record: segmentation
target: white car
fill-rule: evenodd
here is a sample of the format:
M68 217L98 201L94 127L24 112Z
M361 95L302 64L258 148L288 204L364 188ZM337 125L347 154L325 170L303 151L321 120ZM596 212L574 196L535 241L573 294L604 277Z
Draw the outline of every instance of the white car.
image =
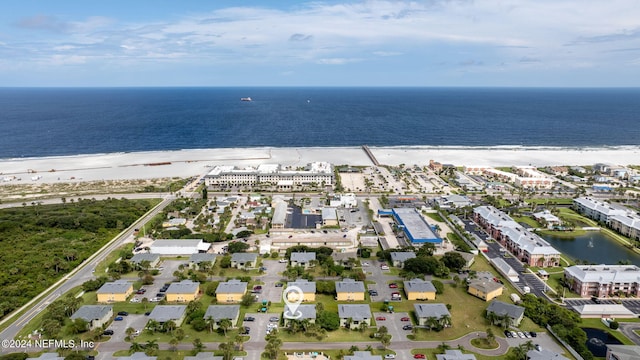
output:
M396 357L396 355L394 354L387 354L383 357L386 359L395 359Z
M280 258L279 263L286 263L289 262L285 259L281 259Z
M525 338L525 336L523 332L517 332L518 336L521 338Z
M363 262L362 265L364 267L369 266L369 263L367 262Z
M141 299L137 298L133 298L129 301L132 303L141 303Z

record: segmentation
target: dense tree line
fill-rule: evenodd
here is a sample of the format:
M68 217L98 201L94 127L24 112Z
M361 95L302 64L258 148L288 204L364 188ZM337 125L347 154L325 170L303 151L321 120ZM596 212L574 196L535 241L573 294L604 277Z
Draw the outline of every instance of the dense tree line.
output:
M587 337L585 332L579 326L581 320L578 314L562 307L531 295L524 296L522 304L525 308L525 315L530 318L533 322L541 326L550 325L555 333L566 342L586 360L592 360L593 356L586 346Z
M155 204L154 200L109 199L100 201L86 199L72 202L64 201L60 204L44 205L37 204L0 210L0 286L3 290L0 294L0 318L22 305L80 264L114 236L139 218Z

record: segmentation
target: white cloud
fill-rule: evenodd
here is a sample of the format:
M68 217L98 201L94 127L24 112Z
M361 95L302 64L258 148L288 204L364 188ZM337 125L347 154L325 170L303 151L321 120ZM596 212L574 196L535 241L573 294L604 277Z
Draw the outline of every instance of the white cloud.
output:
M589 1L563 0L528 1L524 0L482 1L451 0L413 1L379 1L373 0L330 4L319 2L302 3L287 9L242 6L225 8L199 14L189 13L177 19L159 18L152 22L123 23L111 18L93 16L71 21L47 15L39 15L14 21L22 31L19 37L3 39L18 55L7 61L23 62L40 61L60 51L76 52L78 57L52 63L92 61L126 62L130 64L152 60L172 62L182 61L210 66L221 64L268 64L281 67L277 73L281 73L292 65L317 64L338 65L375 59L379 62L389 56L407 62L422 58L451 67L474 67L480 71L504 64L504 68L555 68L583 66L612 66L637 63L634 53L614 50L640 48L640 6L630 6L630 0Z

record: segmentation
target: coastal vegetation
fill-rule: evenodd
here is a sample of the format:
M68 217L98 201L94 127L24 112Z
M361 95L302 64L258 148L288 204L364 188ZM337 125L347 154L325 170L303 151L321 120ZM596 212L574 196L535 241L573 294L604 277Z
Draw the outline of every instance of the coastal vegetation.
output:
M37 204L0 210L0 234L3 238L0 242L0 286L3 290L0 294L0 316L4 316L24 304L80 264L121 231L129 226L156 204L158 200L132 200L111 198L103 201L84 199L77 201L65 201L60 204L44 205Z

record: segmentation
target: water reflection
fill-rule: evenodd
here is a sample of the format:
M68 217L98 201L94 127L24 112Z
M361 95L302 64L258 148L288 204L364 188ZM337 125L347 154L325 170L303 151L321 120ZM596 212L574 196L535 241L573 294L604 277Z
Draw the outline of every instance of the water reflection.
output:
M588 261L588 263L603 264L616 264L620 261L628 261L632 264L640 266L640 255L634 252L613 240L606 237L598 231L591 231L584 235L573 238L564 238L546 235L541 236L562 253L576 260Z

